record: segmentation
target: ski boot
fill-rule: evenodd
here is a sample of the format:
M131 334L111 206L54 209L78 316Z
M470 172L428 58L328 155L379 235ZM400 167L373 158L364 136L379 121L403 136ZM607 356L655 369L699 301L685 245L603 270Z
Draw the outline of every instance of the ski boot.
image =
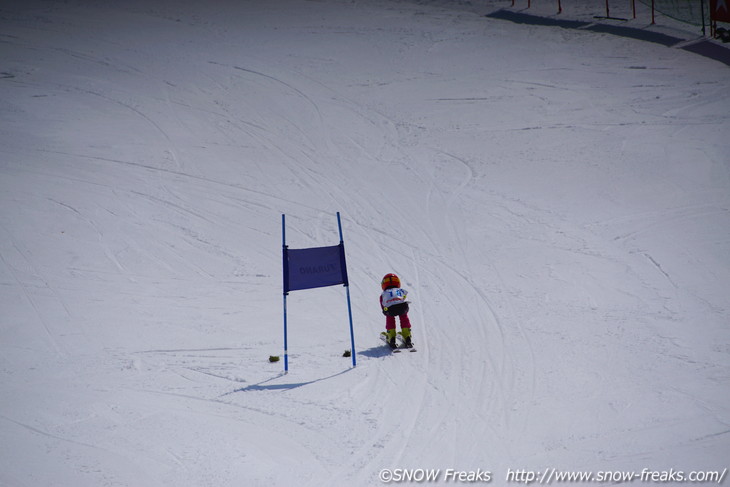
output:
M403 342L402 348L413 348L413 346L411 336L411 332L410 328L402 328L401 334Z
M394 329L390 330L386 330L387 340L388 345L391 349L395 349L398 348L396 341L396 331L397 330Z

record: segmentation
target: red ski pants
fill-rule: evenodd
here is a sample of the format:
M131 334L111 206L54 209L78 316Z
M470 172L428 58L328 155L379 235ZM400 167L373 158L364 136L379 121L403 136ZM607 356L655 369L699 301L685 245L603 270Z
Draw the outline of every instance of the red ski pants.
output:
M411 328L411 324L407 313L397 316L400 320L400 324L401 328ZM386 316L386 330L391 330L396 328L396 316Z

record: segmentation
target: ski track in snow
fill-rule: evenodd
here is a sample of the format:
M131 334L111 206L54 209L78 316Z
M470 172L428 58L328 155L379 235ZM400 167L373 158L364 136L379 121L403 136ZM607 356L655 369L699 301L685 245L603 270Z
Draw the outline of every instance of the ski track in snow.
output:
M686 52L595 33L510 24L481 15L505 6L491 1L484 6L391 0L220 3L218 9L189 2L102 6L83 1L59 8L36 1L3 9L0 153L0 281L3 316L0 320L0 485L311 485L376 485L382 468L490 470L500 486L508 469L724 469L727 458L728 425L730 226L727 67ZM281 354L280 214L287 214L287 242L293 249L337 244L336 210L342 212L355 324L357 367L349 367L344 291L339 286L289 295L289 374L266 357ZM385 322L376 305L380 277L387 272L399 273L411 297L416 353L391 354L377 337ZM579 2L564 1L566 11L589 13Z

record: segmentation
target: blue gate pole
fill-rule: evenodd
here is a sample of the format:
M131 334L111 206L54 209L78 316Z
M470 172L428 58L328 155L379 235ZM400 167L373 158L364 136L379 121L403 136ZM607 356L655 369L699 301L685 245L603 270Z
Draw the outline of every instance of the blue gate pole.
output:
M345 283L347 300L348 309L349 325L351 341L351 346L352 366L355 367L356 365L356 355L354 337L353 324L351 308L351 302L349 288L349 282ZM340 245L342 245L343 251L342 249L344 255L344 246L340 214L341 213L337 212L337 217L340 240Z
M350 297L349 286L346 286L346 292L348 308L349 323L351 340L352 358L352 366L355 367L356 365L356 355L354 338L352 317L351 308L351 302Z
M287 260L286 249L287 251L285 235L285 215L282 213L282 245L283 267L283 313L284 335L284 369L285 373L288 372L288 354L287 331L287 283L286 285L287 279L286 273L288 272L286 258Z

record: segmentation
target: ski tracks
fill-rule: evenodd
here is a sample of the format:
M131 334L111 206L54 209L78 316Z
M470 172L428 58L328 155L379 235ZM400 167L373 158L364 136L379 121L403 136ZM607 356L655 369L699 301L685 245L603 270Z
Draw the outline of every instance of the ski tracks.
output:
M68 319L71 315L69 308L56 290L43 275L39 268L30 257L26 255L26 250L22 248L13 234L3 223L0 227L5 235L4 241L10 243L10 247L0 250L0 260L15 283L18 289L36 317L56 354L62 356L66 354L65 347L61 344L60 333L52 323L64 318ZM11 261L11 255L15 256ZM52 314L47 312L53 310Z
M441 311L433 310L446 324L440 344L457 343L460 347L452 351L450 358L458 364L459 370L449 372L448 376L461 378L460 388L449 392L447 396L467 398L451 406L455 411L463 411L462 416L470 418L470 428L483 428L486 436L503 438L502 445L508 447L510 437L524 427L524 421L515 422L515 410L524 402L530 403L535 392L534 356L530 342L515 314L511 297L504 292L505 284L498 271L484 251L488 236L480 238L467 234L485 214L479 208L471 208L471 191L480 191L478 177L470 162L461 157L442 151L436 151L437 156L443 158L442 164L436 164L428 197L430 223L434 233L445 236L449 246L437 255L423 256L421 266L430 270L430 283L448 283L430 291L447 302L438 304ZM475 283L472 278L475 266L491 270L487 272L498 280L492 288L487 282ZM488 288L498 289L501 299L498 306L494 297L489 295ZM486 214L491 217L506 201L495 201L495 205ZM461 438L470 437L465 431Z

